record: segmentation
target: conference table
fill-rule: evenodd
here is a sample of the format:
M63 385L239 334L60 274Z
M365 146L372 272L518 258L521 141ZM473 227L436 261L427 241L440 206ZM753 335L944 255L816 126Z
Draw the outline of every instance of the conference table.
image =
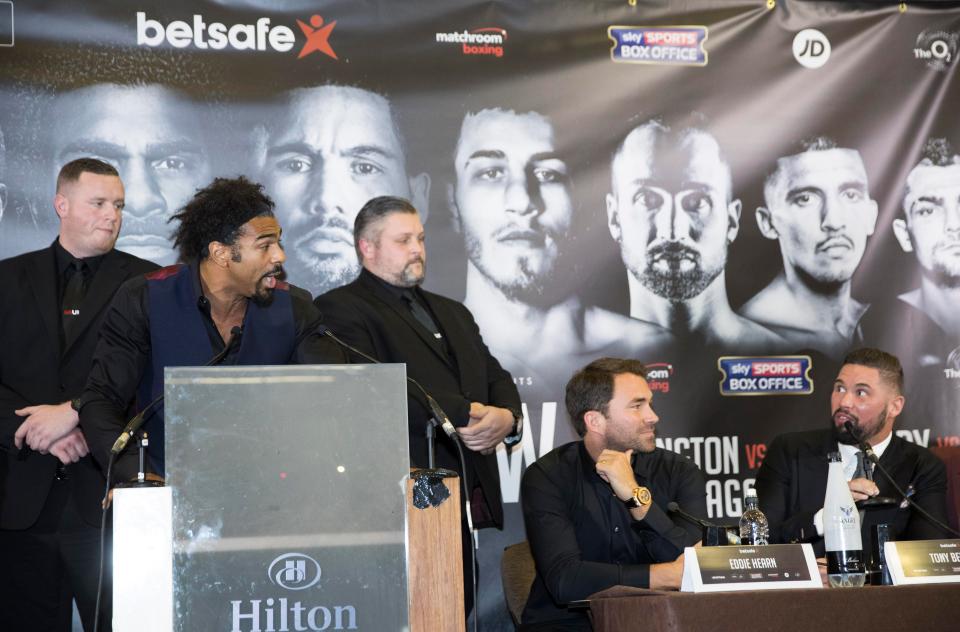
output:
M617 586L592 595L588 601L596 632L624 631L641 629L647 632L752 632L756 631L799 632L830 632L840 630L879 632L889 631L960 632L960 584L929 584L904 586L867 586L860 588L828 589L794 589L704 593L681 593Z

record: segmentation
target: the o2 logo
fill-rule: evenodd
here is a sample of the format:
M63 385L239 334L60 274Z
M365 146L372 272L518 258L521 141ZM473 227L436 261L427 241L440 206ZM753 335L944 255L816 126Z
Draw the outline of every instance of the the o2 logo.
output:
M924 62L928 68L938 71L945 71L952 66L957 57L958 49L958 34L940 30L930 30L919 33L913 52L914 58Z

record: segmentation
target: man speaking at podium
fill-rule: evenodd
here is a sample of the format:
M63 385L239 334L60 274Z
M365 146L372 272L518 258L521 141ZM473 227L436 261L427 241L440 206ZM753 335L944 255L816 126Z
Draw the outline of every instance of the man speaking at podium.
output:
M315 301L330 329L347 343L382 362L406 363L408 376L417 381L429 395L435 399L452 422L464 447L474 528L503 526L502 500L494 451L501 442L512 444L519 441L522 425L520 397L511 376L490 353L470 312L462 304L419 288L425 275L424 229L414 206L402 198L380 196L365 203L354 223L354 238L362 269L357 280L322 295ZM411 466L426 467L428 463L425 430L432 414L424 396L413 387L408 388L408 413ZM440 432L436 442L436 465L463 474L453 442ZM465 596L471 602L469 535L464 528Z
M80 422L94 456L105 469L112 446L124 427L126 405L136 397L139 411L162 393L164 366L202 366L222 354L219 364L241 365L323 364L344 362L344 356L336 345L318 332L320 318L308 292L283 282L285 254L280 242L281 228L273 214L273 201L262 192L262 186L241 177L234 179L218 178L197 193L185 207L172 217L179 222L173 234L183 264L170 266L125 284L119 291L106 316L88 384L80 402ZM162 476L164 471L162 406L147 416L144 426L152 439L149 444L150 470ZM132 442L114 465L115 482L133 478L137 472L137 455Z

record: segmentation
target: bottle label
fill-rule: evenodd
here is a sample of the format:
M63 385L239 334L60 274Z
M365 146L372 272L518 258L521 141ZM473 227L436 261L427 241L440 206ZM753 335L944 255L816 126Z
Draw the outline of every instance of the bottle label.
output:
M856 550L842 550L838 551L827 551L826 556L828 575L855 574L861 574L865 572L862 555L862 551Z

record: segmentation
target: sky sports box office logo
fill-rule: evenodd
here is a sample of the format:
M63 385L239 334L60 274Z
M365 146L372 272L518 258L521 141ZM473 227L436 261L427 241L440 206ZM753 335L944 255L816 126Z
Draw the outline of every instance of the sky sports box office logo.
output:
M708 56L703 44L708 36L707 26L674 26L652 27L628 26L609 26L607 35L612 41L611 58L614 62L668 65L705 66L708 62Z
M726 356L718 358L718 367L721 373L720 392L725 396L790 395L804 395L813 393L813 384L809 374L812 367L812 362L810 356L766 356L752 357Z

